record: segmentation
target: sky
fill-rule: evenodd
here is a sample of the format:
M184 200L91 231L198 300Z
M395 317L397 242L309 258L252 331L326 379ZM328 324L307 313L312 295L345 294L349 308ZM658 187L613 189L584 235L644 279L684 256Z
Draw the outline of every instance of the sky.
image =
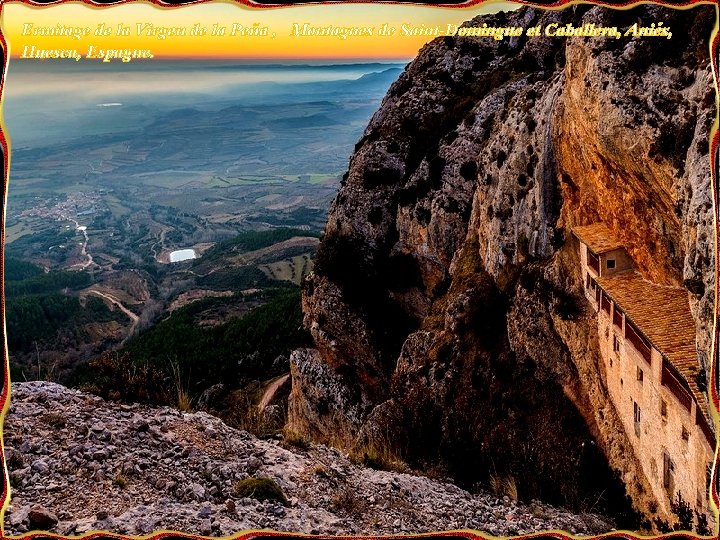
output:
M91 7L78 3L67 3L46 7L35 7L9 1L2 7L2 27L10 48L11 58L17 58L27 45L40 49L76 49L84 56L90 44L99 49L150 49L156 59L172 58L307 59L372 59L409 60L434 35L403 35L402 26L415 30L438 26L444 31L448 24L459 24L479 14L517 7L505 2L494 2L469 8L444 8L429 6L346 4L292 6L277 8L252 8L228 2L216 2L171 9L165 9L141 2L101 8ZM313 37L291 35L296 22L301 28L306 23L314 28L334 27L375 27L375 36ZM32 35L36 31L57 28L57 24L89 33L83 38ZM234 25L251 28L255 23L268 29L267 37L243 37L230 35ZM187 35L161 39L158 33L148 36L148 30L161 27L184 28ZM379 37L377 32L385 24L396 29L394 36ZM95 32L100 24L111 30L109 36L95 36ZM225 36L211 35L214 24L226 28ZM205 35L191 35L194 25L207 29ZM120 24L128 27L129 36L116 36ZM54 62L68 62L74 60L50 60Z

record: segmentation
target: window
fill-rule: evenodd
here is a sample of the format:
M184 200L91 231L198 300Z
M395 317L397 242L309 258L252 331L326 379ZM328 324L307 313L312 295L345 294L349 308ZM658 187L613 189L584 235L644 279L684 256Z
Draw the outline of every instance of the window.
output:
M675 490L674 487L674 465L669 455L668 455L666 451L663 455L663 486L666 490L669 495L673 498Z
M588 250L587 253L587 259L588 267L594 271L596 275L599 274L600 266L600 261L598 257L594 254Z
M650 343L643 337L633 323L626 318L625 323L625 337L648 363L648 364L652 365L651 361L652 359Z
M613 338L613 351L617 353L619 353L620 349L620 340L617 335L614 335Z
M634 424L636 436L640 437L640 428L641 414L641 410L637 402L634 402Z
M676 371L674 367L664 358L661 377L661 384L667 388L690 413L691 409L692 399L689 389L684 386L679 375L675 375ZM702 414L697 417L702 419Z
M618 329L622 330L623 326L623 313L621 309L619 308L617 304L614 305L613 316L613 323Z
M642 385L644 378L644 374L643 370L639 367L637 367L637 372L636 377L638 382L639 381ZM640 419L636 420L639 421L639 420Z
M666 401L661 399L660 408L660 412L661 416L665 419L667 418L667 405Z
M709 461L706 467L706 479L705 486L708 490L710 486L712 478L712 472L714 461Z
M606 294L602 294L601 304L602 308L610 317L611 311L611 307L612 303L609 298Z
M689 439L689 433L685 426L682 426L681 436L683 440L687 442Z
M615 261L614 259L607 259L606 264L607 269L615 269L616 266Z

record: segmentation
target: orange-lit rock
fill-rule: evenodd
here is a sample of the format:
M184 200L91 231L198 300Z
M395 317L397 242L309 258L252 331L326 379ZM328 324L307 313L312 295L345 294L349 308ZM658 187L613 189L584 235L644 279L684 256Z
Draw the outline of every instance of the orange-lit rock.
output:
M467 25L524 26L571 23L622 27L658 19L673 27L673 40L518 38L498 40L471 37L439 38L424 48L388 92L351 158L348 174L331 209L315 272L305 283L304 312L317 349L294 353L289 427L355 451L379 447L416 465L441 466L466 485L500 476L515 476L521 497L540 497L578 508L591 500L616 518L619 526L656 530L676 520L656 498L607 391L604 371L600 367L597 317L584 300L578 251L571 238L571 227L603 221L623 243L639 272L651 281L687 288L695 328L699 364L707 370L710 356L714 293L714 241L708 149L709 130L716 113L707 46L715 13L705 6L679 12L650 5L621 12L579 5L561 11L541 12L525 9L471 21Z

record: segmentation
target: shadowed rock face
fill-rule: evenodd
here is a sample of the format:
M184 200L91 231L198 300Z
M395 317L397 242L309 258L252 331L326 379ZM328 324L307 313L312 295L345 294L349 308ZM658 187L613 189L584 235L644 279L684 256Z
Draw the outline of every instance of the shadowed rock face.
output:
M624 243L642 275L656 282L687 287L696 328L701 363L710 358L714 291L714 239L708 143L715 99L708 49L715 12L709 5L682 11L650 6L623 11L578 6L554 12L525 9L472 20L467 26L544 26L552 22L620 27L662 21L673 30L673 39L442 38L426 46L395 82L358 143L345 180L333 204L317 257L316 271L305 283L303 302L305 324L312 334L316 348L293 353L289 429L350 449L384 448L415 464L442 465L467 485L494 477L515 476L521 497L538 497L578 507L595 505L615 514L621 525L638 526L636 510L649 522L670 517L659 513L639 465L632 460L626 435L604 389L595 316L583 301L577 253L570 227L603 220Z

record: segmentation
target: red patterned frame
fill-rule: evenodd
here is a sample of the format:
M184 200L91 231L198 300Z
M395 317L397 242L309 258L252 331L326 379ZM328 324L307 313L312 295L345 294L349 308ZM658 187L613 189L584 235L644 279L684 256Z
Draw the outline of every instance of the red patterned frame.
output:
M716 124L720 113L720 103L718 99L720 80L720 0L688 0L675 2L666 0L632 1L613 1L588 0L583 3L611 8L627 8L647 3L673 8L691 7L697 5L715 5L716 17L714 35L710 44L711 60L716 93L716 122L710 143L711 177L715 219L716 286L715 291L715 324L710 379L710 394L714 416L720 416L720 355L718 350L720 338L720 232L720 193L717 186L720 176L720 127ZM338 536L280 533L269 531L244 531L224 538L247 540L258 538L287 539L291 538L373 540L380 538L388 540L415 538L429 540L449 539L483 540L498 538L479 531L454 531L406 535L372 536ZM430 5L447 8L466 8L488 3L493 0L470 0L456 3L410 2L367 0L304 2L299 0L274 3L263 3L250 0L232 0L237 4L260 9L286 7L290 5L335 4L365 4ZM75 538L86 540L142 538L149 540L201 539L206 537L174 531L161 531L140 537L129 536L99 531L94 531ZM0 395L0 408L3 420L7 409L10 384L8 356L4 332L5 310L4 287L0 294L0 314L3 323L2 348L4 358L2 391ZM604 539L643 540L649 538L695 539L704 538L687 532L674 532L652 537L642 536L632 531L616 531L592 537L583 537L587 540ZM7 196L9 169L9 145L4 131L0 128L0 156L2 163L3 197L1 231L2 247L5 243L5 203ZM712 474L710 494L717 513L720 506L719 483L720 454L716 443L715 465ZM520 540L542 539L575 540L579 537L558 530L511 537ZM9 483L2 441L0 451L0 463L2 478L2 517L9 501ZM559 0L549 3L520 0L505 0L518 4L543 9L560 8L578 3L570 0ZM177 0L177 3L157 0L142 1L166 9L177 8L208 3L215 0ZM6 38L0 30L0 56L3 60L0 75L0 94L4 86L8 63ZM73 0L73 2L101 9L134 2L136 0L109 0L105 2L90 0ZM0 538L19 538L31 540L68 538L61 535L36 531L17 537L7 537L0 531ZM43 2L32 0L13 0L13 2L38 7L58 5L66 0L50 0ZM4 284L4 250L0 247L0 279ZM3 7L7 0L0 0L0 18L3 13ZM720 523L717 530L720 536Z

